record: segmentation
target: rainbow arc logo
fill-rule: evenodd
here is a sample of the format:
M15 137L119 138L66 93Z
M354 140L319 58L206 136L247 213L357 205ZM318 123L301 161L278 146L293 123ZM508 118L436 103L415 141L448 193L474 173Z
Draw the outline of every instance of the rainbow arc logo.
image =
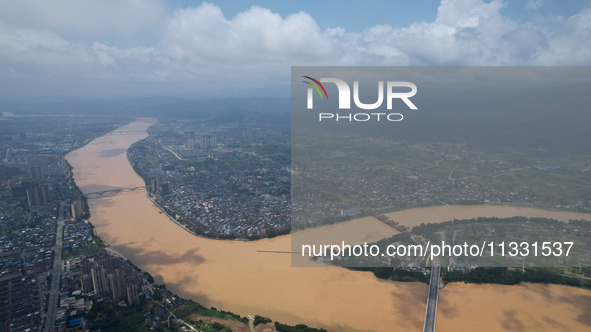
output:
M301 76L308 79L312 81L318 85L322 90L327 100L328 98L327 93L323 85L317 80L309 76ZM322 100L323 98L323 96L317 86L307 81L301 81L313 87L317 92L321 98Z
M309 85L316 90L321 99L324 99L324 97L325 96L328 101L328 96L326 91L324 87L321 82L309 76L301 76L308 79L316 83L316 85L308 81L301 81L304 83ZM313 92L311 88L309 88L308 91L308 103L309 103L308 107L310 110L311 106L312 94ZM323 96L320 90L321 88L324 93L324 96Z

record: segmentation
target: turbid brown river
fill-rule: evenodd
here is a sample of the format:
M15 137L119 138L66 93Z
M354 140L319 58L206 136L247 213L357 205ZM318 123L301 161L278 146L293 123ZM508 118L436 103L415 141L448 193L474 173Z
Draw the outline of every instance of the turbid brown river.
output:
M149 272L172 291L184 297L193 299L205 305L246 315L260 314L285 323L302 323L335 331L369 330L374 331L422 331L427 284L379 281L371 273L350 271L335 267L291 267L289 254L262 253L257 250L290 251L290 235L251 242L210 240L191 235L172 222L153 205L144 192L139 191L90 200L91 221L100 237L113 248L122 253L142 269ZM510 286L450 284L440 291L436 331L591 331L591 291L554 285L530 285ZM144 181L133 171L126 157L126 150L134 142L146 137L146 133L135 135L104 135L66 156L72 166L76 183L86 193L113 187L142 186ZM591 219L589 215L511 207L480 206L460 207L447 206L401 211L393 214L394 219L408 225L482 216L549 216L559 219ZM395 234L392 229L370 218L366 218L327 227L322 230L330 233L335 226L359 230L359 237L350 241L371 241ZM143 131L156 121L152 119L139 119L121 129Z

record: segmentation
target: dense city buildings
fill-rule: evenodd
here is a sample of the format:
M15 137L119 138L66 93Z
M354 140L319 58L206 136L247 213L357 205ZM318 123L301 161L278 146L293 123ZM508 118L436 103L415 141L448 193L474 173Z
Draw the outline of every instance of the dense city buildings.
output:
M127 120L120 118L113 118L109 120L83 117L9 117L0 122L0 331L40 331L48 319L48 300L51 293L60 294L59 286L50 283L54 267L57 262L56 243L58 224L73 217L80 220L84 217L86 206L80 192L71 178L70 167L64 159L65 152L86 143L92 138L111 130ZM66 227L65 253L69 253L91 248L94 253L98 247L90 234L90 225L75 230L73 224ZM55 121L63 126L54 126ZM67 204L72 209L63 209Z
M295 156L291 164L293 228L301 228L346 220L363 212L373 214L426 206L447 205L505 204L552 209L565 209L583 211L591 211L591 200L587 199L589 190L580 171L589 167L589 160L584 157L539 150L525 150L518 153L511 149L474 147L465 144L400 142L381 137L365 140L352 135L344 140L334 140L328 135L319 143L304 135L294 144ZM554 154L561 166L540 166L547 154ZM567 187L563 183L567 180L574 185ZM348 156L340 150L347 146Z
M206 127L187 121L167 121L153 126L147 139L137 142L127 151L129 160L145 182L148 197L171 219L193 234L220 239L256 239L284 234L291 229L292 208L296 211L296 224L312 227L368 214L396 229L404 241L410 239L409 228L386 216L387 212L411 207L450 204L508 203L530 206L586 210L591 202L562 195L559 188L554 192L521 185L531 179L515 176L515 187L502 186L485 178L511 175L524 169L529 173L563 177L563 168L541 164L526 154L518 162L530 165L522 168L492 165L487 156L462 145L438 144L434 145L373 141L365 149L383 148L387 153L412 154L420 162L385 162L383 158L358 155L353 162L340 164L338 168L326 166L336 157L327 151L321 151L327 159L316 159L312 153L291 166L289 132L285 127L253 127L246 125L213 125ZM187 331L193 328L227 330L236 323L245 329L249 319L228 313L206 308L177 296L155 281L149 274L141 271L119 253L105 246L95 234L89 220L88 199L99 199L94 196L85 197L73 181L70 167L63 157L65 153L123 122L96 124L81 118L69 127L72 132L47 131L44 117L1 121L4 127L0 138L0 331L107 330L112 323L132 330L139 326L158 331ZM369 270L386 279L425 282L427 270L419 264L422 257L410 256L395 263L404 269ZM471 260L453 258L448 267L449 271L473 274L479 265ZM588 231L573 222L565 229L565 233L578 235ZM472 226L461 226L448 237L453 239L474 230ZM566 160L566 164L588 167L588 162ZM293 207L292 194L297 194L300 199ZM395 262L391 258L380 259L392 266ZM493 234L489 226L480 233ZM40 140L39 129L47 132ZM259 324L268 323L259 317Z
M71 176L71 168L64 158L66 152L89 142L91 138L103 134L130 120L122 118L102 119L79 117L57 117L69 130L49 125L47 117L14 117L0 122L0 258L0 331L53 331L108 330L114 326L126 330L136 330L141 327L157 331L190 331L196 326L205 330L229 328L237 320L246 328L248 319L231 313L205 308L196 303L182 299L166 289L165 285L157 285L151 275L142 272L119 253L105 246L94 233L93 226L88 221L89 214L87 200L77 187ZM217 186L212 177L194 178L175 162L175 157L167 148L159 151L168 158L156 171L157 176L147 183L153 199L172 201L177 197L187 199L179 189L183 181L191 180L187 188L197 188L199 181L212 181L213 188ZM191 146L199 154L211 152L220 146L215 136L199 137L189 134L188 138L194 140ZM254 189L268 171L259 170L243 180ZM192 320L198 313L217 318L215 322ZM172 312L182 307L182 318ZM233 208L238 211L241 204L234 202ZM231 188L226 188L224 192L229 196ZM213 173L224 177L226 173ZM211 204L218 204L216 200L211 200Z
M206 237L251 239L270 237L288 232L290 225L290 177L287 160L266 155L268 151L258 152L252 148L253 144L269 144L269 142L257 142L265 137L250 137L246 132L251 128L221 128L214 134L209 131L200 136L199 130L181 130L181 123L173 123L175 129L135 144L129 151L129 156L136 170L150 186L149 197L173 219L190 231ZM287 137L284 131L281 137L282 141L276 143L286 144ZM153 130L160 130L158 123ZM282 151L285 155L289 150ZM281 130L274 130L280 134Z

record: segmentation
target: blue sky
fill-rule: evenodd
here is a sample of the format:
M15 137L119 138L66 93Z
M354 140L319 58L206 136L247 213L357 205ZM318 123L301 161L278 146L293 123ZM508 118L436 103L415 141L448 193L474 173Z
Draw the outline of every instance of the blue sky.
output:
M227 17L233 17L238 13L246 10L252 6L258 6L271 9L271 10L284 16L301 11L305 11L315 18L320 28L342 27L351 32L360 32L379 24L386 24L396 27L404 27L418 21L431 21L435 19L440 2L431 0L405 1L382 0L376 1L348 0L335 1L321 0L268 0L264 1L210 1L222 8ZM572 16L588 5L589 1L579 0L557 1L537 1L515 0L505 2L502 13L518 21L524 22L534 19L539 16L552 15ZM180 9L199 5L201 1L181 0L167 1L171 8Z
M304 11L314 17L321 29L342 27L352 32L360 32L378 24L387 24L399 27L407 26L413 22L434 19L439 5L439 1L354 1L350 0L336 1L309 0L295 1L286 1L269 0L265 1L211 1L215 4L221 6L228 17L232 17L254 5L270 9L284 16L300 11ZM171 6L175 8L185 8L198 3L197 1L170 1Z
M517 1L483 0L399 1L278 1L249 1L127 0L22 0L0 2L0 99L39 97L73 97L176 96L196 98L250 96L289 96L290 67L296 65L546 65L591 65L591 1L563 1L531 0Z

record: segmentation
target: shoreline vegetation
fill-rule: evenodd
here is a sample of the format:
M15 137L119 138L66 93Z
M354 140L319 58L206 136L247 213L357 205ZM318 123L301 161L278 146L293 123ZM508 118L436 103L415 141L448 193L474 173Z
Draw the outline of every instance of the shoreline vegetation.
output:
M384 250L385 246L394 243L405 243L409 235L433 241L440 237L444 239L447 232L447 239L456 238L456 234L460 235L459 241L480 241L473 234L479 234L487 239L490 243L494 242L503 243L513 241L536 242L548 232L561 235L557 237L554 234L554 240L559 241L567 240L576 242L579 248L571 252L577 255L587 255L588 241L585 241L590 231L591 225L589 221L581 220L570 220L569 223L548 218L535 218L515 217L503 218L493 217L485 218L479 218L456 220L438 223L424 224L413 227L411 233L401 233L374 243ZM448 269L442 268L442 280L445 284L456 282L487 284L516 285L522 283L535 283L565 285L591 290L591 269L580 262L569 263L564 260L561 264L534 266L508 264L488 265L467 268L468 264L452 265ZM429 283L429 279L426 275L426 271L412 271L390 267L357 267L350 269L372 272L378 279L406 282L416 282ZM346 260L334 265L345 267L355 262ZM589 256L577 256L582 259ZM463 237L466 233L470 234Z
M585 279L575 276L561 275L557 268L531 268L519 269L508 267L478 267L473 270L468 272L460 271L459 270L442 272L442 279L445 285L452 283L479 284L517 285L526 283L549 284L567 286L585 289L591 291L591 278ZM429 277L423 272L405 270L392 267L350 267L349 270L372 272L377 279L399 282L417 282L429 284Z

